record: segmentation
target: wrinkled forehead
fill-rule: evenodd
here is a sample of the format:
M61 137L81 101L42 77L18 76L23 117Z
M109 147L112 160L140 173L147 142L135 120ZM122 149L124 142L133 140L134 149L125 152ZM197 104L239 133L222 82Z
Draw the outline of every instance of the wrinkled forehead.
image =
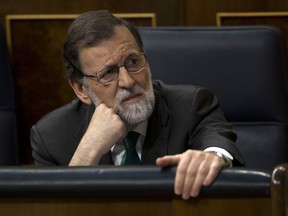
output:
M79 51L84 48L92 47L97 46L108 41L114 41L115 39L119 40L123 39L124 40L129 40L135 42L135 43L141 51L142 49L135 36L126 26L122 25L117 25L113 27L108 29L104 29L99 32L97 31L93 32L95 33L90 33L85 36L84 35L82 39L80 39L78 46L78 51Z
M131 54L138 54L141 52L135 38L127 28L122 26L116 26L114 33L110 38L103 41L95 45L87 47L83 47L79 52L79 58L82 67L88 67L90 66L101 70L104 66L112 64L118 64L119 62L123 62L126 57Z

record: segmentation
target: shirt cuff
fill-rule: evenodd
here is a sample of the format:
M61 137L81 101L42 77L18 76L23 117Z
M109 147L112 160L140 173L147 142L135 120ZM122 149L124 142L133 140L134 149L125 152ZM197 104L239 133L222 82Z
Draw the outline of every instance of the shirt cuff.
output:
M232 167L233 156L226 150L222 148L218 147L209 147L203 150L205 151L214 152L218 153L218 152L220 153L230 160L229 165L229 167Z

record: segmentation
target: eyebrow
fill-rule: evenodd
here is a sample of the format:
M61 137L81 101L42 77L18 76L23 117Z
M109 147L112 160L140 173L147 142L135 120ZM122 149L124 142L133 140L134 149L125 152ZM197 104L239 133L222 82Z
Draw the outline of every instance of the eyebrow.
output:
M115 67L116 65L118 68L118 64L109 64L105 66L104 67L104 68L100 70L98 70L98 71L94 73L96 75L102 72L104 72L104 73L111 68ZM133 52L129 54L125 57L124 62L124 64L128 57L129 58L131 56L135 55L139 55L139 53Z
M118 67L118 65L116 64L108 64L110 65L106 65L103 69L98 71L95 73L96 75L99 74L104 74L110 69L114 67Z

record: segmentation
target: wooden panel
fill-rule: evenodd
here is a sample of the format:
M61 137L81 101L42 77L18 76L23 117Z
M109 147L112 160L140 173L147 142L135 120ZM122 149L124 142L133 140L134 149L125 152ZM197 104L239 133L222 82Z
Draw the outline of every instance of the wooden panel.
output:
M235 0L231 1L221 0L188 0L186 6L186 25L203 26L211 26L209 25L216 26L216 21L215 16L217 12L233 12L252 11L250 12L257 11L268 11L266 0L251 0L247 1L243 0Z
M239 13L217 13L216 16L217 24L218 26L229 25L261 25L265 24L268 25L272 25L281 28L287 27L288 21L288 12L243 12Z
M77 216L81 215L90 216L94 215L101 216L121 215L125 216L132 215L142 216L153 215L171 215L171 205L169 200L164 200L152 198L148 201L144 199L128 199L124 198L116 200L115 199L75 198L27 198L17 198L5 199L0 199L0 215L18 216L22 215L37 216L48 216L53 215L62 216Z
M239 12L275 12L288 11L288 0L248 0L250 1L242 0L235 0L231 1L223 0L188 0L186 2L185 13L185 17L186 25L207 26L213 25L212 26L216 25L216 18L215 20L216 13L223 12L228 12L232 13Z
M19 108L17 111L19 125L21 129L19 131L20 150L21 154L28 156L28 161L23 163L32 163L30 141L30 127L34 124L43 116L52 110L66 103L75 98L74 93L68 84L65 78L65 70L62 64L61 56L62 48L68 28L71 23L78 15L74 14L70 15L8 15L6 24L8 45L10 51L13 75L15 80L17 104ZM156 14L152 13L122 14L115 14L115 15L132 21L135 25L148 26L156 26Z
M179 199L166 199L148 198L123 198L119 199L111 198L107 199L85 198L44 198L0 198L0 215L20 216L27 215L31 216L66 215L73 216L82 215L89 216L95 215L100 216L121 215L125 216L130 215L144 216L151 215L169 216L204 215L215 215L228 216L232 215L239 216L256 216L254 215L268 216L272 216L270 200L269 198L225 198L191 199L187 201Z
M205 215L209 216L211 215L232 216L230 215L237 216L268 216L272 216L271 202L269 198L264 198L254 197L252 198L246 197L244 198L203 198L185 201L179 199L173 201L173 209L174 215L187 215L187 211L191 215Z
M157 25L183 25L183 14L184 0L136 0L99 0L95 1L87 0L52 0L54 1L48 0L0 0L1 7L0 8L0 21L3 25L5 22L5 16L8 14L78 14L87 11L105 9L110 11L113 13L157 13Z

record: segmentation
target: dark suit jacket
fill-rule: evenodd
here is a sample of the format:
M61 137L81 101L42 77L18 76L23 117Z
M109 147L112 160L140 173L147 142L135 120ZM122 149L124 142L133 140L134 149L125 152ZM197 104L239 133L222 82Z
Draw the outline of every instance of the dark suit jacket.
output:
M217 98L208 90L200 87L192 86L170 86L158 81L154 81L153 84L156 101L153 113L149 119L146 137L142 151L142 164L154 164L157 157L181 153L188 149L195 149L202 150L208 147L214 146L224 148L234 156L234 164L239 165L244 163L241 155L234 143L237 136L231 125L227 123L220 109ZM37 124L32 127L31 134L31 143L33 150L33 155L36 164L43 165L67 165L72 157L79 143L87 128L93 113L95 109L94 105L87 106L77 99L70 103L50 113L41 119ZM100 164L112 164L111 152L102 157Z

